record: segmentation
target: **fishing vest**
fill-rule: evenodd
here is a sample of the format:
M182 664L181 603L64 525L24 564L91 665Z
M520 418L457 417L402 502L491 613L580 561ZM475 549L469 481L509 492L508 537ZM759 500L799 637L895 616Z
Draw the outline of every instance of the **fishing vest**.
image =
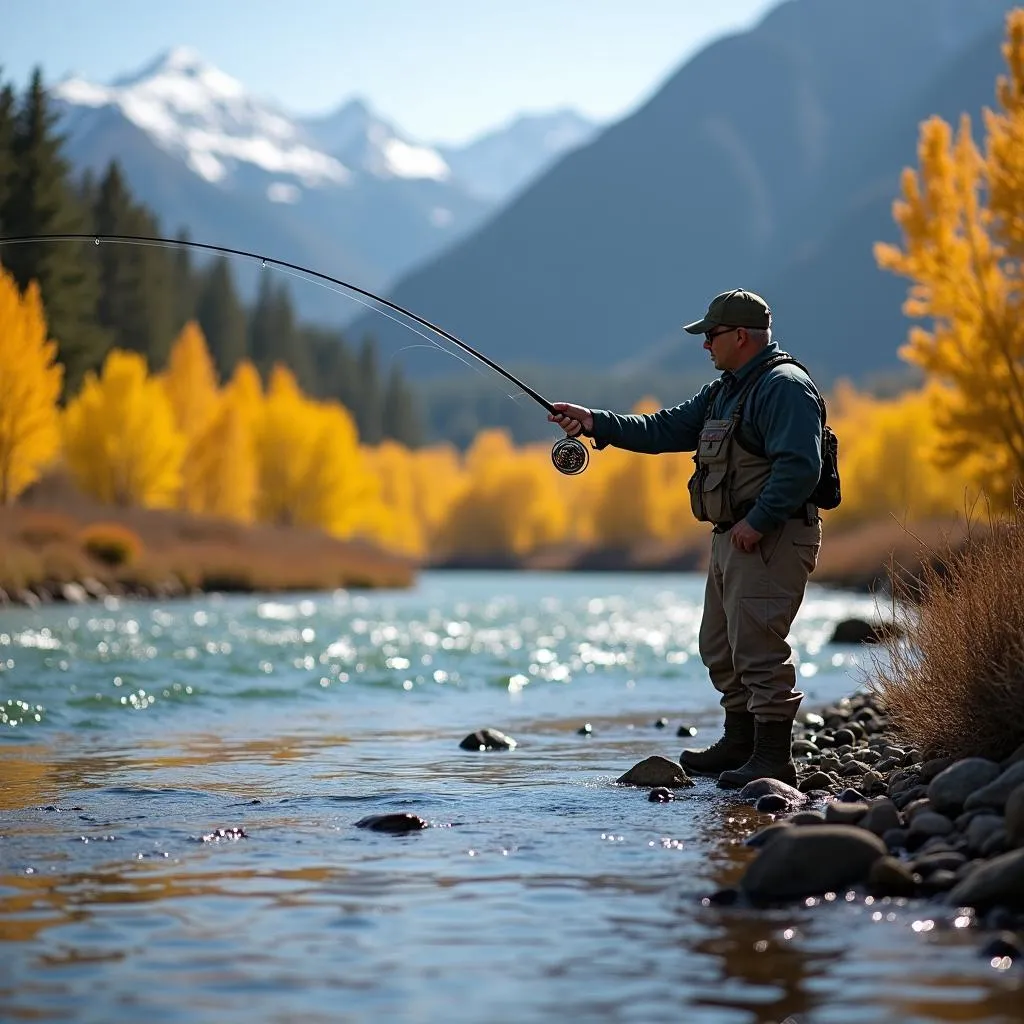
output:
M722 386L721 380L714 382L707 404L708 416L705 420L694 457L695 468L688 483L692 513L698 521L716 523L734 523L743 519L753 506L770 477L771 463L765 453L752 451L742 443L736 443L738 429L746 402L752 389L771 368L789 362L801 365L792 357L782 353L770 358L754 370L744 384L730 418L712 419L710 414Z

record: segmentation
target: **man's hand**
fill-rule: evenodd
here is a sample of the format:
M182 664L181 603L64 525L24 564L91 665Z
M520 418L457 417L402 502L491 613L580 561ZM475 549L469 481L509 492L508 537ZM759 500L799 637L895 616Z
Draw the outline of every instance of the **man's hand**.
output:
M582 433L592 436L594 425L592 412L588 408L564 402L551 403L556 412L548 415L548 420L558 424L571 437L575 437Z
M733 526L730 532L730 540L733 546L748 553L754 551L764 534L749 526L748 522L744 519Z

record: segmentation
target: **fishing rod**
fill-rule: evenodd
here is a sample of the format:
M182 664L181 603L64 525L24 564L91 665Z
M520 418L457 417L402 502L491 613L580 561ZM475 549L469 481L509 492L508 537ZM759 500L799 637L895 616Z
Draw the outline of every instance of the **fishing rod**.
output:
M78 233L54 233L33 235L0 237L0 246L49 242L92 242L97 246L105 243L183 247L235 257L242 257L259 262L262 268L273 266L341 287L387 307L403 315L451 343L502 376L553 415L556 411L554 406L538 392L495 361L441 327L398 304L361 287L319 271L290 262L241 249L184 239L173 239L156 236ZM585 469L589 460L588 450L578 437L566 435L555 442L551 452L552 463L558 471L566 475L576 475ZM409 325L395 320L410 329Z

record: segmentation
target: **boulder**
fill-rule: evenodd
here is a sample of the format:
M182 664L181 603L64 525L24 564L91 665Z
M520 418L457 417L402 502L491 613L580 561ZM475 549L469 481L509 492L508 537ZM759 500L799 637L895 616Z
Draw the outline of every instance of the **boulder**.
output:
M1001 812L1005 809L1006 803L1011 793L1019 786L1024 784L1024 761L1020 761L1011 765L991 782L975 791L969 796L964 805L964 810L971 810L977 808L993 808Z
M1005 814L1005 826L1008 844L1012 847L1024 847L1024 784L1014 789L1007 800Z
M1002 816L991 814L984 814L973 818L967 826L965 834L968 848L972 853L980 854L989 839L993 834L1004 830L1004 820Z
M948 902L955 906L968 906L983 910L997 906L1024 910L1024 849L1018 849L1003 854L980 866L953 888L948 897Z
M997 779L1001 775L1000 767L997 763L984 758L971 757L956 761L935 775L928 784L927 795L935 810L941 813L959 813L971 795Z
M763 847L757 857L748 867L740 883L741 889L753 900L779 900L794 899L843 889L866 880L873 864L887 853L885 845L879 837L853 826L825 824L809 828L789 828L779 831L778 836Z
M672 789L691 787L695 784L678 763L659 755L653 755L639 762L617 779L617 784L646 788L662 787Z

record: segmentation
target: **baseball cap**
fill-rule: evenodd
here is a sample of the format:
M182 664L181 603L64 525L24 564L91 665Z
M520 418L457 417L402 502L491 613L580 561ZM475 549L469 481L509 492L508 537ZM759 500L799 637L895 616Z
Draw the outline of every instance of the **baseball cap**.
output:
M755 329L767 329L772 321L770 308L764 299L755 293L740 288L717 294L711 301L703 318L684 326L685 331L692 334L702 334L716 326L745 327Z

